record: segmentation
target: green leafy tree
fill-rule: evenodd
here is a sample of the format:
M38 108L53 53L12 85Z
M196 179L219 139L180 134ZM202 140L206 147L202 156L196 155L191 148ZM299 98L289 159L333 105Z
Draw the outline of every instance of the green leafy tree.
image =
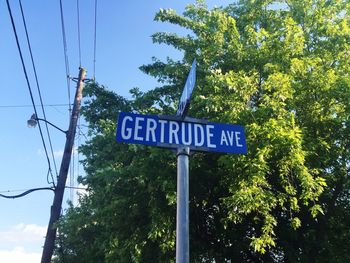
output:
M134 99L128 101L98 84L88 85L85 96L89 99L82 112L89 124L90 140L80 148L85 157L84 164L87 175L80 181L89 187L89 194L81 197L80 207L70 207L60 223L60 237L56 251L57 261L62 262L65 258L71 262L174 262L175 250L176 178L176 158L171 151L150 147L115 143L116 118L119 111L133 111L150 114L174 114L192 59L197 58L197 82L189 115L225 123L237 123L245 126L248 148L248 155L229 155L209 153L196 153L190 159L190 240L191 262L337 262L348 262L350 258L347 248L350 244L349 174L350 164L350 67L349 63L350 47L350 4L344 0L313 0L299 1L243 0L228 6L209 10L203 1L188 6L182 16L171 10L160 10L154 18L158 21L172 23L188 29L190 33L186 36L169 33L157 33L152 36L155 43L166 44L183 51L183 60L175 61L170 58L163 62L154 58L152 64L142 66L141 70L157 79L163 86L144 93L135 88L131 90Z

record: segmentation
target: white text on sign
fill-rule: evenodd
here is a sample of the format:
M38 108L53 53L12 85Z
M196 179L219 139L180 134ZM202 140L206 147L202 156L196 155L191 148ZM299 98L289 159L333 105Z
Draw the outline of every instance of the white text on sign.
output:
M180 145L188 146L192 149L197 150L234 153L247 153L246 144L243 126L217 123L198 123L194 122L173 120L160 118L155 115L143 115L123 112L119 115L116 141L121 142L132 143L176 148Z

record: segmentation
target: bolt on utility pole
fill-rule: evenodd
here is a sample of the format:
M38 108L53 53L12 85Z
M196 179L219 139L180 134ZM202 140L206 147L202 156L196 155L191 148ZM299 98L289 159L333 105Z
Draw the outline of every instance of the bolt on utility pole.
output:
M51 212L44 246L41 261L41 263L50 263L53 253L56 236L57 228L56 224L60 216L62 207L62 203L68 171L70 165L72 149L73 147L80 107L81 103L82 93L85 78L86 74L86 70L80 67L75 97L72 112L71 114L69 128L66 137L66 141L58 178L57 185L54 191L54 197L53 204L51 207Z

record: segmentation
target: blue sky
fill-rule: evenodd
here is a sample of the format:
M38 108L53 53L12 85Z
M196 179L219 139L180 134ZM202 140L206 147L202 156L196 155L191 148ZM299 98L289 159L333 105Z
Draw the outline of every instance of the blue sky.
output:
M143 74L138 67L151 61L152 56L163 59L167 56L174 58L181 58L181 53L168 46L153 44L150 36L154 33L160 31L177 32L182 35L188 33L177 26L153 21L155 13L161 8L172 8L182 13L186 5L195 1L189 0L153 0L143 1L139 0L119 1L98 1L97 32L96 80L121 95L129 97L128 90L138 86L143 92L158 86L155 80ZM1 140L0 161L0 193L11 195L19 194L18 190L49 186L46 179L48 166L41 141L38 128L32 129L27 128L26 122L33 112L30 98L5 1L0 1L0 24L1 32L0 51L1 93L0 100ZM47 118L51 122L65 130L68 128L69 119L68 110L68 95L63 50L59 4L59 0L21 0L26 20L40 86ZM52 191L38 191L16 200L0 198L0 262L38 262L42 251L53 195ZM87 77L91 79L93 71L94 0L80 0L81 61L83 66L88 72ZM64 15L66 32L70 75L77 78L79 63L77 20L77 1L63 0ZM18 2L13 0L10 2L31 86L34 94L35 102L39 105L39 99L29 58ZM66 136L59 131L49 128L58 170L60 164ZM225 5L233 1L215 0L208 0L208 6ZM82 174L83 170L76 165L79 157L75 155L74 175ZM74 96L75 83L71 82L71 97ZM83 136L79 135L76 141L76 145L83 142ZM66 190L65 203L70 196L70 190ZM50 106L58 104L67 104L63 106ZM43 117L38 106L39 117Z

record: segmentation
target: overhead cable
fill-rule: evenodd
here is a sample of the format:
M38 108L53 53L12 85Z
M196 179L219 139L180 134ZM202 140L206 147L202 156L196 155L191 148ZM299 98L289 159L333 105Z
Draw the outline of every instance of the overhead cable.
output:
M45 121L46 130L49 142L51 153L52 158L56 174L56 178L58 175L56 163L50 134L49 130L45 111L40 88L37 74L36 67L34 61L32 50L27 27L25 17L21 0L19 0L19 2L21 13L23 23L25 31L28 48L29 50L34 74L38 93L40 101L41 109L42 109L43 117ZM53 184L54 184L54 180L52 176L52 172L51 175Z
M30 193L37 191L44 190L48 190L55 191L55 188L53 187L40 187L36 188L26 189L18 190L14 190L0 191L0 197L6 198L9 199L14 199L22 197L27 195ZM86 191L87 189L88 188L80 187L75 187L65 186L65 188L78 190L82 190ZM23 193L16 195L5 195L1 193L21 192L24 191Z
M0 197L11 199L14 199L22 197L26 195L35 191L44 190L50 190L55 191L54 188L48 187L43 187L39 188L36 188L30 189L20 194L16 195L8 195L0 194Z
M78 41L79 57L79 66L80 68L82 64L81 61L81 48L80 31L80 9L79 0L77 0L77 21L78 37Z
M95 0L95 8L94 12L95 10L94 21L94 49L93 66L93 79L95 82L96 65L96 47L97 31L97 0Z
M23 57L18 37L17 32L15 25L9 0L6 0L9 14L10 16L12 26L16 41L17 47L20 57L22 66L26 81L30 96L31 100L36 116L38 116L37 114L37 110L34 102L34 98L33 95L28 76ZM49 168L50 172L51 170L51 165L46 146L40 122L38 122L38 124L40 135L45 152Z
M0 108L20 108L33 107L33 105L0 105ZM41 104L39 105L37 104L35 106L53 107L65 107L69 105L70 104L47 104L41 105Z
M69 105L69 111L71 114L71 104L70 89L71 91L70 84L70 72L69 65L68 52L66 36L64 19L63 8L62 0L60 0L60 15L61 25L62 37L64 53L64 57L66 73L67 88Z

